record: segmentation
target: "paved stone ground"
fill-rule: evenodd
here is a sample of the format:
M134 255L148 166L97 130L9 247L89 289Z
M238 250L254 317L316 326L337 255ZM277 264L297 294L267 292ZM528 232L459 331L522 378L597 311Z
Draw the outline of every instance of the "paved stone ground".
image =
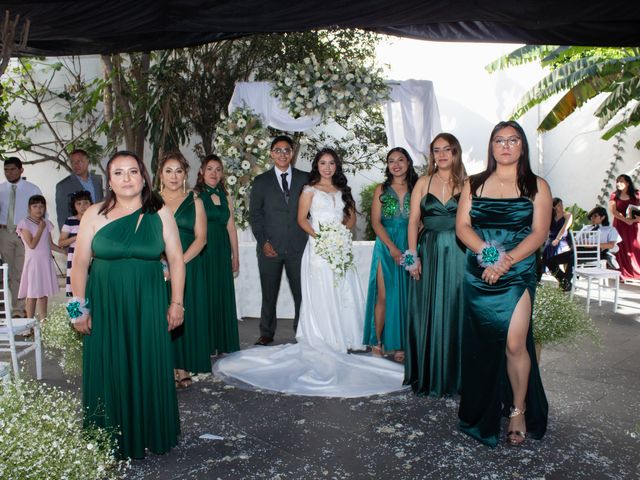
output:
M334 399L296 396L247 390L230 386L210 376L200 376L190 389L178 392L183 432L179 446L164 456L151 455L145 460L133 462L127 478L134 479L343 479L389 478L405 479L640 479L640 286L624 286L618 313L613 314L611 302L605 300L600 307L593 301L591 313L601 333L602 341L600 347L585 341L574 348L549 346L542 351L541 371L550 406L549 429L542 441L528 440L521 449L503 445L491 450L457 431L457 398L419 398L408 392L357 399ZM241 344L246 348L257 336L257 319L246 319L240 323ZM62 380L56 365L49 360L44 371L48 382L78 389L79 382ZM279 342L284 343L293 339L291 320L279 324ZM200 439L205 433L220 436L221 440Z

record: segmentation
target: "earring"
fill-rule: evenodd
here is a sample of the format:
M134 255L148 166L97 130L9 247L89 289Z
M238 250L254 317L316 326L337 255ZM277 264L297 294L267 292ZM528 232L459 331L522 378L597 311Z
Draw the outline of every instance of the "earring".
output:
M162 193L164 186L163 182L160 182L160 187L159 192Z
M144 179L143 181L143 187L147 186L146 185L146 181Z
M186 177L183 181L183 193L186 193Z
M109 192L110 191L112 191L112 188L110 184L108 187Z

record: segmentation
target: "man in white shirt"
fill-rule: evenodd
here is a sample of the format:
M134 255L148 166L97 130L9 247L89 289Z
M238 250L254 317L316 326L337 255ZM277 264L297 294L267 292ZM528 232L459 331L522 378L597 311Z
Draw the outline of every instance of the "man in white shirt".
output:
M25 316L24 300L19 300L17 296L24 262L24 245L16 233L16 225L28 215L28 201L31 196L43 194L38 187L22 178L23 169L21 160L16 157L9 157L4 162L4 171L7 182L0 183L0 256L3 262L9 264L9 286L12 298L12 316Z
M619 249L618 244L622 239L615 227L610 226L606 209L599 206L594 208L589 212L588 217L592 225L585 225L580 231L592 231L596 230L600 232L599 236L601 252L601 259L606 260L608 268L618 270L619 266L615 254Z

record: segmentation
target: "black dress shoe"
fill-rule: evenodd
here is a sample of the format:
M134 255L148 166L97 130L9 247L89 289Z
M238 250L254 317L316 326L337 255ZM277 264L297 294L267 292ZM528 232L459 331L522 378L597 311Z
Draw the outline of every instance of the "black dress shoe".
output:
M273 337L264 336L260 336L254 345L257 345L266 346L270 344L274 341Z

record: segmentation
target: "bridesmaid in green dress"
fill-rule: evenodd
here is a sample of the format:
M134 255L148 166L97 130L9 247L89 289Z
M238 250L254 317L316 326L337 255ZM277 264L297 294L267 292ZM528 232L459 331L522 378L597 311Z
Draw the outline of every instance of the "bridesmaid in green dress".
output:
M203 202L207 220L207 244L202 253L206 267L206 282L209 305L210 337L212 353L227 353L239 350L239 339L235 298L234 273L239 271L239 255L237 231L234 220L232 203L224 186L223 163L217 155L209 155L202 160L196 188Z
M407 324L407 354L405 364L405 384L410 385L416 394L437 396L458 394L460 387L460 366L463 307L461 286L464 269L464 252L455 235L455 221L459 196L467 174L461 159L462 148L456 137L448 133L439 133L430 144L430 158L427 175L419 179L412 193L408 233L409 251L416 253L419 259L415 269L409 270L413 280L409 286ZM424 228L419 232L421 220Z
M205 289L205 267L203 258L199 255L206 243L206 232L207 222L202 202L194 192L187 191L187 179L189 164L180 152L171 152L164 155L158 167L157 177L160 185L160 193L167 207L173 212L178 228L186 269L184 293L185 317L183 325L172 332L176 385L180 388L188 388L192 383L189 372L202 373L211 372L211 350L209 345L208 298ZM167 285L173 286L170 280Z
M528 144L524 132L517 122L508 121L498 123L491 133L486 170L470 178L462 192L456 225L458 237L468 248L464 281L465 317L463 336L462 387L459 415L461 431L494 448L498 442L501 415L509 418L506 441L511 445L522 445L527 435L540 440L546 431L548 407L536 359L532 331L532 309L536 285L535 253L546 240L549 230L552 201L548 184L530 169Z
M375 188L371 211L371 220L376 239L373 250L366 307L363 344L372 346L372 355L383 356L383 349L395 350L394 359L400 362L404 361L406 308L406 301L409 278L408 274L400 264L403 252L407 247L407 228L410 194L418 178L410 154L403 148L397 147L390 150L387 155L386 181Z
M174 385L170 332L184 321L183 292L185 269L179 235L172 212L152 190L149 176L143 163L134 153L123 151L115 154L107 163L108 189L104 202L91 206L83 216L77 238L71 280L74 294L67 307L76 329L85 335L83 353L83 398L85 421L111 430L118 442L119 454L124 457L145 458L145 447L158 454L165 453L177 444L180 429L176 392ZM160 258L164 250L170 268L174 287L169 303Z

